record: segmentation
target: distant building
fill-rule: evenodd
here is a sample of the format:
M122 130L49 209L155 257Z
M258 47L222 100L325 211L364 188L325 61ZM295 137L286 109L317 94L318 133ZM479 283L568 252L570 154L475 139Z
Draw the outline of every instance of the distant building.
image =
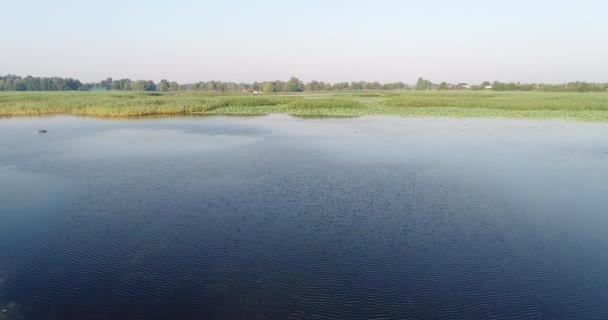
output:
M92 87L88 90L91 91L109 91L110 89L106 87Z
M483 88L489 90L492 89L494 88L490 85L488 85Z

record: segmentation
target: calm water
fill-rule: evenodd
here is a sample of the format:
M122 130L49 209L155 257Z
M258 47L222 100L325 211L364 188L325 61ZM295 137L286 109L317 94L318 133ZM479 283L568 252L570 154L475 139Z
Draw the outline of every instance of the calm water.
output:
M608 319L608 124L492 120L379 118L337 119L296 119L284 115L248 118L214 117L111 121L69 117L0 119L0 319L476 319ZM37 134L38 128L47 128L49 134Z

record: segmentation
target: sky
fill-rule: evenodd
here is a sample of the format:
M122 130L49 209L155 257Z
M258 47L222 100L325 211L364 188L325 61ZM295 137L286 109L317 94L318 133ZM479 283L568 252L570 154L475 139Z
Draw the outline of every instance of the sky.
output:
M467 1L441 0L427 1L365 0L248 1L236 0L194 1L119 0L90 1L46 0L0 0L0 74L73 77L85 81L99 81L107 77L177 81L183 83L214 80L240 82L285 80L294 75L305 81L316 80L334 83L344 81L415 82L419 76L435 81L479 83L486 80L556 83L575 81L608 82L608 0L585 0L569 1L553 0Z

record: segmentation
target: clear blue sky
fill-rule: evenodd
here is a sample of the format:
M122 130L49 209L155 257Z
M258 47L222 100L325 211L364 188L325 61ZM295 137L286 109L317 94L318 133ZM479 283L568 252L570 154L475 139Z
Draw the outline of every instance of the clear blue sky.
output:
M295 76L307 81L315 79L332 82L361 80L386 82L399 81L411 83L421 76L440 81L477 83L483 81L561 82L579 80L608 82L608 2L603 0L551 1L547 0L473 1L462 0L408 1L380 0L232 1L166 1L142 0L68 1L2 0L0 6L0 74L73 77L88 81L97 81L106 77L159 80L163 78L184 83L202 80L253 81L284 79Z

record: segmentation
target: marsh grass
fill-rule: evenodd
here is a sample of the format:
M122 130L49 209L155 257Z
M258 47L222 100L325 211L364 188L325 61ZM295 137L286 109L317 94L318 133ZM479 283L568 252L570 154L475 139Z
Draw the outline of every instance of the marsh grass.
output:
M365 108L366 106L363 102L347 99L302 99L293 102L289 104L290 109L295 110L326 110L330 109L359 108Z
M17 116L55 114L70 114L99 117L131 117L197 114L229 114L242 115L253 114L286 113L304 116L342 116L383 115L453 117L565 119L608 122L608 93L556 93L534 92L441 92L437 91L423 92L396 91L392 92L353 92L336 94L326 93L310 93L291 95L269 95L257 96L242 94L215 94L207 92L187 92L166 93L128 92L0 92L0 116Z
M53 92L17 93L0 93L0 114L6 116L54 114L65 114L90 115L104 117L127 116L138 116L160 114L171 114L201 112L205 112L210 99L203 97L191 95L151 95L144 93L68 92Z
M298 115L317 115L321 116L326 115L355 115L352 110L365 110L367 106L361 102L348 99L332 99L313 97L315 98L292 97L288 97L292 99L282 100L274 100L275 103L236 104L237 103L227 104L221 101L221 106L216 108L211 107L207 113L220 114L260 114L283 113Z
M602 93L577 93L509 92L505 93L483 92L437 92L429 93L423 92L403 95L383 101L382 105L391 107L412 108L444 107L470 109L476 108L485 109L508 110L519 111L544 110L561 111L608 111L608 94Z
M396 92L385 92L387 93L383 93L383 97L387 98L391 98L396 97L401 95L400 93Z
M220 98L216 100L211 101L208 105L206 111L214 111L227 108L244 108L251 107L268 106L272 106L283 105L288 104L296 100L301 99L301 97L295 97L291 96L287 97L277 96L260 97L252 96L242 96L238 97L226 97Z
M354 97L367 98L371 98L382 97L383 95L379 93L355 93L353 94L334 94L334 97L338 98L347 97Z

